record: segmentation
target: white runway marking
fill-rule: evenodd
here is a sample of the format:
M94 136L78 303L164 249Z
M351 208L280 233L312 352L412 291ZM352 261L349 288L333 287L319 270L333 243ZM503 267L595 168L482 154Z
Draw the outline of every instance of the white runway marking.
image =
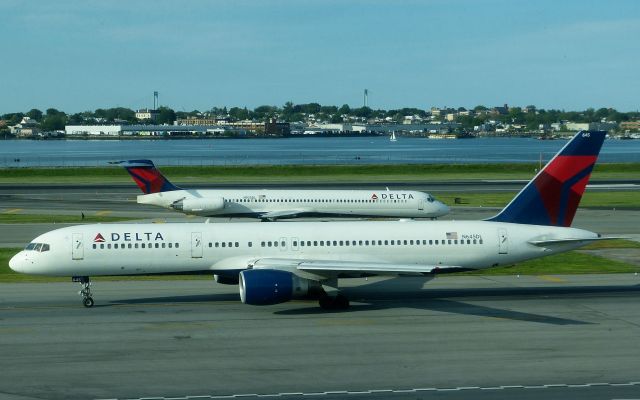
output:
M378 389L354 391L337 391L315 392L288 392L268 394L240 394L218 395L207 395L172 397L147 397L118 399L114 398L106 399L95 399L98 400L185 400L204 399L211 400L228 399L251 398L273 398L301 396L316 397L342 395L359 395L389 393L398 393L396 394L423 392L427 391L436 392L468 391L481 390L514 390L537 389L541 390L555 388L580 388L610 386L610 387L629 386L640 386L640 381L632 382L606 383L602 382L578 384L566 384L560 383L537 385L507 385L486 387L470 386L443 388L418 388L396 389Z

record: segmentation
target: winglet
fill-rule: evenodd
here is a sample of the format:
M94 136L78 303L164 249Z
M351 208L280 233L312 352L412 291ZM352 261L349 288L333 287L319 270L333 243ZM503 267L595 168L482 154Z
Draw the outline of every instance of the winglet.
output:
M142 192L146 194L170 191L179 190L182 189L174 185L160 173L151 160L129 160L127 161L122 161L112 162L112 164L119 164L123 166L131 176Z
M554 226L571 226L573 219L606 135L605 131L581 131L576 134L556 155L516 196L498 215L487 220L491 221Z

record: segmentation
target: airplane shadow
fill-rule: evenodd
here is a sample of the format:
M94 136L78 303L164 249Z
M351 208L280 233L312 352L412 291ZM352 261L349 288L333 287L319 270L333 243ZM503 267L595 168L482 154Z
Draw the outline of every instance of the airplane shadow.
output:
M509 320L557 325L588 325L590 322L492 307L465 302L459 299L478 300L493 298L507 300L521 300L531 298L542 298L550 296L579 296L605 294L627 295L640 295L640 285L622 286L569 286L535 287L479 288L468 288L442 289L423 287L430 277L399 278L352 287L341 288L341 292L351 299L352 306L345 310L324 310L315 304L309 307L281 310L272 312L276 315L287 316L320 315L330 313L347 313L404 308ZM121 305L167 304L239 302L239 295L235 293L223 294L183 295L116 300L112 300L108 304L96 305L96 307L107 307Z
M473 304L453 299L460 298L476 300L492 297L511 299L541 298L548 296L568 295L615 294L627 293L636 295L640 294L640 285L627 286L537 287L442 289L423 288L424 283L430 278L414 278L409 282L400 283L396 279L369 284L356 287L342 289L342 293L351 299L352 303L350 308L342 310L325 311L316 306L310 307L277 311L273 314L282 315L310 315L328 313L346 313L401 308L410 308L414 309L501 319L557 325L588 325L592 322L569 319Z
M127 305L144 304L157 304L180 303L208 303L228 301L240 301L238 293L230 293L228 294L217 294L195 295L184 295L142 298L118 300L113 300L108 303L110 304L103 304L99 306L105 307L125 304ZM99 305L94 306L98 307Z

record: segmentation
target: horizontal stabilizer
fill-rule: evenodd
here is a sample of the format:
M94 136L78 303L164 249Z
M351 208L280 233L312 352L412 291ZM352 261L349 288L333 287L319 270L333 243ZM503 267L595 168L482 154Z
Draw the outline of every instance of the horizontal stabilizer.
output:
M630 239L625 237L601 237L597 238L570 238L560 239L540 240L536 240L530 241L527 243L540 247L549 247L549 246L566 244L584 242L584 243L600 241L606 240L625 239Z

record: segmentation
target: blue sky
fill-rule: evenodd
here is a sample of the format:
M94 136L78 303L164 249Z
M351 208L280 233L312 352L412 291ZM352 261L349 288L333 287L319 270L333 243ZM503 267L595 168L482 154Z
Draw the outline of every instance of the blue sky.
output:
M254 0L236 1L31 1L1 0L0 5L0 113L52 107L71 112L118 106L138 108L151 106L153 90L160 92L160 103L178 110L207 110L214 106L237 106L282 105L286 102L361 106L363 89L368 88L371 108L492 106L504 104L573 110L611 106L623 112L640 109L640 0L601 1L437 0L414 1Z

